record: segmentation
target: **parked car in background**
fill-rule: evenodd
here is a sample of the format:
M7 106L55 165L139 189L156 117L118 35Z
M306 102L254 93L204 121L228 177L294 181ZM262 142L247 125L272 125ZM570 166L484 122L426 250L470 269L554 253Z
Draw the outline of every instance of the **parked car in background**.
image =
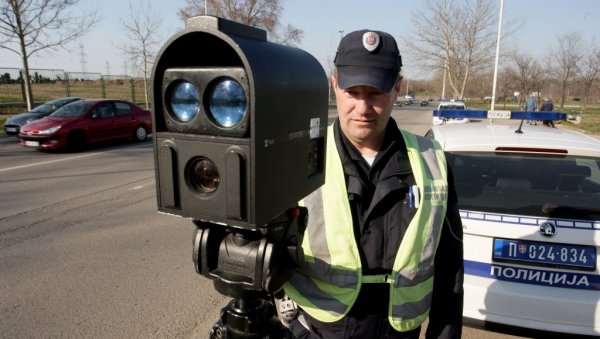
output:
M447 162L453 173L464 234L464 312L465 322L496 329L506 328L512 333L519 333L527 337L541 337L572 338L574 334L598 337L600 333L600 269L598 259L600 252L600 140L563 127L553 128L540 125L522 125L522 120L565 120L566 113L492 111L484 118L495 119L494 123L445 124L432 127L427 135L440 143L446 154ZM549 336L548 331L562 334ZM463 111L469 115L474 111ZM511 123L508 119L517 119Z
M145 140L152 127L150 111L143 109L132 103L123 100L101 99L78 100L63 107L46 117L27 124L22 127L19 136L22 146L40 149L51 149L66 148L79 149L87 144L118 139L133 139L139 141Z
M452 110L467 110L464 100L444 100L439 103L437 111ZM470 122L470 118L452 118L444 117L443 114L437 115L434 114L433 119L433 125L438 125L448 123L450 124L455 123L466 123Z
M427 100L423 100L420 102L420 106L427 106L429 105L429 101Z
M78 100L82 99L78 97L63 97L46 102L36 107L30 111L16 115L6 120L4 126L4 130L7 135L18 135L21 127L22 126L32 121L37 120L49 115L65 105Z

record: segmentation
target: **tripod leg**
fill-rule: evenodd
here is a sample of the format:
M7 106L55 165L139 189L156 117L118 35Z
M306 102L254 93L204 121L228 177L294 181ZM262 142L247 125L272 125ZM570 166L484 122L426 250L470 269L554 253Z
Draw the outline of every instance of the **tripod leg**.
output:
M252 298L250 299L234 299L225 307L221 311L221 318L213 327L209 337L212 339L249 339L272 338L293 338L291 332L281 324L275 316L274 308L271 303L260 298Z

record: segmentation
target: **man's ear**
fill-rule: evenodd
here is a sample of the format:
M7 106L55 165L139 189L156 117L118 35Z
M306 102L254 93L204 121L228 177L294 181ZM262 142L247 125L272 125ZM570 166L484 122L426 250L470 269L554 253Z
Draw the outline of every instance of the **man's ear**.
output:
M400 92L401 85L403 78L403 77L399 75L394 86L394 90L398 93Z
M331 79L332 87L333 89L337 89L337 78L335 73L331 75Z

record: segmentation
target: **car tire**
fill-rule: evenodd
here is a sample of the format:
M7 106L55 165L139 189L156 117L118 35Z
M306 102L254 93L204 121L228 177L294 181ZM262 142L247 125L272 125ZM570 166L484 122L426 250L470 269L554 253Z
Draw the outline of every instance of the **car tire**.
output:
M80 131L74 131L69 134L67 138L66 144L66 148L71 151L78 151L82 150L86 147L87 143L87 141L86 137L84 133Z
M142 142L146 140L147 138L147 131L145 127L143 126L139 126L135 129L134 134L134 139L139 142Z

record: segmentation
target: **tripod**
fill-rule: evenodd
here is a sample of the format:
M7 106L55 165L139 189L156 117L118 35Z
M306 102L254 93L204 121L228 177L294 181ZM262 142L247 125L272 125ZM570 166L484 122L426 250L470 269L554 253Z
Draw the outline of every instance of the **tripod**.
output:
M255 230L242 229L224 225L201 221L193 221L197 227L194 235L193 258L196 272L214 280L215 289L221 294L235 298L221 310L220 319L214 324L209 338L237 339L272 338L292 338L291 334L278 320L273 306L268 298L269 294L279 290L291 276L294 265L303 254L300 245L307 222L307 208L296 207L283 213L263 227Z

